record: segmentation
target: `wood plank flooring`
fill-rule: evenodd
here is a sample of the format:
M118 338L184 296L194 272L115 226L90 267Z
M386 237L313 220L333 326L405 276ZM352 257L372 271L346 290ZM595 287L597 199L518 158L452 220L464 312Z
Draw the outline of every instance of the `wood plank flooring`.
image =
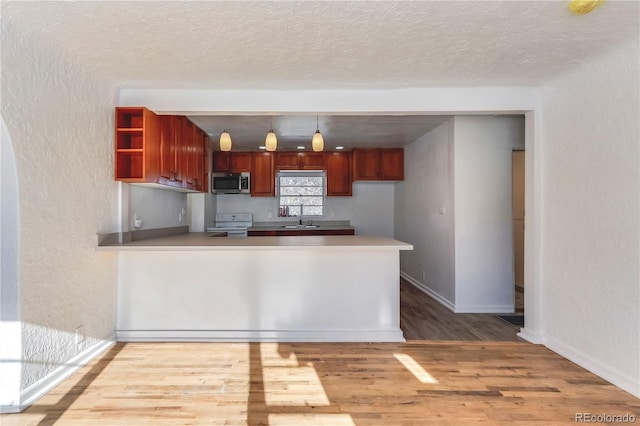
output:
M519 328L511 326L490 315L454 314L406 282L401 283L402 327L406 338L411 340L404 344L375 343L120 343L86 366L22 413L0 416L1 426L92 425L124 426L145 425L411 425L539 425L574 424L576 413L632 415L640 422L640 400L623 391L541 346L520 341L515 335Z
M0 417L1 426L48 425L245 425L425 425L459 425L476 424L533 425L574 424L575 413L622 415L631 414L640 420L640 401L543 347L522 342L422 342L400 344L316 343L120 343L35 403L24 412Z
M401 326L406 340L446 340L469 341L520 341L516 334L520 331L520 327L509 325L492 314L455 314L405 280L401 278Z

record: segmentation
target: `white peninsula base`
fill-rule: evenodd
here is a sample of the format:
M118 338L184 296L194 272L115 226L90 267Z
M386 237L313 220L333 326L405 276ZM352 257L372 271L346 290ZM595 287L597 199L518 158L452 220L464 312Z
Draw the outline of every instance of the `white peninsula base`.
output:
M411 245L388 239L367 239L363 237L250 237L237 240L240 245L231 247L232 239L210 238L207 242L221 241L224 246L122 246L119 255L119 270L117 336L119 341L301 341L400 342L404 340L400 327L399 272L399 250L413 249ZM340 238L348 238L349 244L339 245ZM354 244L354 238L360 238L361 244Z

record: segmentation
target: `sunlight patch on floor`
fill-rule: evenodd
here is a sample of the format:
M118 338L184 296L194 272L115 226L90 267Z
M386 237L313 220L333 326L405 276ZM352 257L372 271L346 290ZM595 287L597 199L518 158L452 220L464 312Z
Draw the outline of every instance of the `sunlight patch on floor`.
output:
M406 367L421 383L432 384L436 384L439 382L430 374L417 362L408 354L399 354L397 353L393 356Z
M267 406L328 406L330 403L320 379L312 363L300 366L294 353L284 354L278 353L278 344L261 344L263 380L264 384L265 402Z
M294 425L298 426L311 425L344 426L355 426L355 423L349 414L315 414L311 415L297 414L269 414L268 421L269 426L280 425Z

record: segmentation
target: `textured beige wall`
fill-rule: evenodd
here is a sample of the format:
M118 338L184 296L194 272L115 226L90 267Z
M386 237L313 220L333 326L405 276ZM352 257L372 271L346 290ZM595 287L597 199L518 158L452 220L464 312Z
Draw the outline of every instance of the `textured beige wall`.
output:
M16 29L12 24L10 7L2 7L2 114L11 135L16 157L19 198L19 238L18 259L23 349L22 390L28 387L79 353L113 334L115 323L117 259L111 254L95 251L97 232L117 232L117 186L113 179L113 113L117 92L114 86L87 73L82 66L65 59L65 53L45 44L36 44L31 37L31 28ZM75 343L75 328L82 324L87 338L80 344Z

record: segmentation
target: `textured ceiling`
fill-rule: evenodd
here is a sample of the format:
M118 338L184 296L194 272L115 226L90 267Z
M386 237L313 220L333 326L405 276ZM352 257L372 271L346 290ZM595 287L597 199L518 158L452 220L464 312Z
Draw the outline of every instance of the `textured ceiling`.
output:
M588 15L577 16L568 11L568 1L281 1L257 2L229 1L2 1L2 43L12 42L13 38L25 39L79 63L92 72L124 88L255 89L379 89L425 87L539 85L623 42L639 38L640 19L638 1L608 1ZM402 145L416 139L448 118L443 116L321 116L320 127L329 149L337 145L352 146ZM231 131L235 149L254 149L262 142L270 124L265 116L190 117L211 135L214 148L222 127ZM273 124L283 149L308 144L315 129L314 116L275 116Z
M147 88L272 89L377 88L540 84L624 40L638 37L638 2L608 1L588 15L577 16L568 11L568 1L379 1L375 2L323 1L227 2L223 1L127 2L108 1L42 2L3 0L2 5L3 29L30 37L50 49L57 49L124 87Z

